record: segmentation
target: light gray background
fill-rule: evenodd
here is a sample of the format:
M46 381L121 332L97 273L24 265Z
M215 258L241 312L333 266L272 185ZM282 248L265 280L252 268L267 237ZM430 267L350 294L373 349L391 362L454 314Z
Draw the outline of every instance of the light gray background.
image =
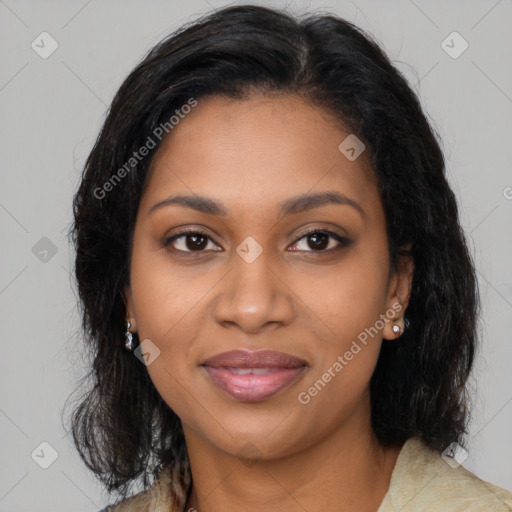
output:
M65 235L71 219L71 201L83 163L103 123L105 110L126 75L152 45L181 24L227 2L221 0L155 1L28 1L0 0L1 65L0 70L1 150L0 214L1 238L0 298L2 342L0 412L0 511L96 511L110 501L78 457L60 422L61 409L87 364L72 339L79 325L70 273L74 256ZM287 3L296 12L322 8L342 16L371 32L414 86L430 119L443 139L450 180L459 200L461 215L477 265L483 305L482 344L471 385L475 405L470 440L470 455L463 465L485 480L512 490L512 399L510 319L512 315L511 232L512 198L511 148L512 142L512 31L512 4L511 0L449 1L402 0L345 2L337 0ZM30 46L42 31L48 31L60 46L48 59L42 59ZM43 440L51 444L59 456L48 469L41 469L30 456ZM469 43L469 48L455 60L441 48L442 41L455 30ZM31 250L42 237L50 238L58 252L43 263ZM267 1L260 4L285 7L285 1Z

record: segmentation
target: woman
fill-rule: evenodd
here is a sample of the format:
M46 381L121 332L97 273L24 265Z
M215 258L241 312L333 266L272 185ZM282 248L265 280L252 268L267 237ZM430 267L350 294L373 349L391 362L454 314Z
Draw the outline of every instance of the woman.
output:
M512 505L512 493L481 480L461 466L467 423L466 383L475 353L478 298L475 271L458 218L456 199L447 181L441 149L409 85L370 37L348 22L328 15L299 20L281 11L247 5L222 9L184 27L154 47L120 87L87 163L74 203L75 267L86 338L94 355L93 386L74 413L72 426L75 443L85 463L120 500L110 511L285 511L508 510ZM145 489L128 498L131 485L141 480Z

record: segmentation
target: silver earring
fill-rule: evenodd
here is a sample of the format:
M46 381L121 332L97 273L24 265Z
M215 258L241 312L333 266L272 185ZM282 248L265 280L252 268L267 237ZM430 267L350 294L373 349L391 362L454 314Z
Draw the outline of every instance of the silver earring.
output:
M402 334L405 328L405 326L401 328L401 324L400 320L397 320L397 323L392 326L393 333L399 336ZM404 323L405 325L405 322Z
M131 322L127 321L127 324L125 336L125 346L126 350L131 351L133 350L134 346L133 340L133 336L131 332L129 330L131 326Z
M399 324L394 324L392 327L393 333L401 335L404 331L410 324L408 320L404 318L404 324L403 328L398 325Z

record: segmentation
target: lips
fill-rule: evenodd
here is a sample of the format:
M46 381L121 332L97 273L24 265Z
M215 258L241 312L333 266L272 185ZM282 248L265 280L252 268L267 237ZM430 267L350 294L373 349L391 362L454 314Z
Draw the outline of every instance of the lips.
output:
M203 364L210 367L253 368L295 368L306 365L305 361L289 354L284 353L271 350L262 350L254 352L237 350L219 354L206 360Z
M219 354L208 359L202 364L212 383L219 387L233 398L244 401L260 401L270 397L289 386L300 376L306 367L305 361L292 355L271 350L262 350L255 352L236 350Z

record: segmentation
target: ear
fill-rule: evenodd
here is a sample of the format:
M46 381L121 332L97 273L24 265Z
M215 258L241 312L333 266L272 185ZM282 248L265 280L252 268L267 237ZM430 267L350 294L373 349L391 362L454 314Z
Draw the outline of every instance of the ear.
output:
M404 316L409 302L412 286L414 267L413 257L410 255L399 255L397 262L397 270L393 272L389 281L386 305L386 318L390 319L385 324L383 331L383 338L391 340L398 338L403 332L405 327ZM402 249L410 251L411 247L410 243ZM399 332L393 332L393 326L399 326ZM387 312L394 312L393 314Z
M133 302L133 297L131 292L131 288L128 284L124 289L123 296L123 300L125 304L126 308L126 321L129 321L131 325L130 332L134 333L137 331L137 327L134 309Z

